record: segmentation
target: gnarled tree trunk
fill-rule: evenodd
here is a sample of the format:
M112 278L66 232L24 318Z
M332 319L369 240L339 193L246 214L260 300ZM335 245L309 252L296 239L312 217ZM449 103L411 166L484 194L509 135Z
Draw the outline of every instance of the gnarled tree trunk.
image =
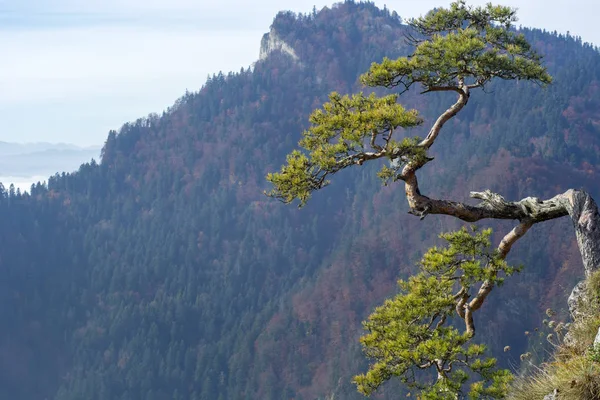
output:
M600 217L596 203L590 195L584 191L574 190L570 190L562 195L562 201L572 221L574 226L579 249L582 257L586 277L600 267Z
M591 196L584 191L570 190L564 194L563 203L568 212L573 224L575 231L578 245L582 258L585 276L587 278L600 267L600 216L597 205ZM578 315L578 305L582 301L587 301L583 298L584 292L584 279L574 287L568 300L569 310L573 318Z

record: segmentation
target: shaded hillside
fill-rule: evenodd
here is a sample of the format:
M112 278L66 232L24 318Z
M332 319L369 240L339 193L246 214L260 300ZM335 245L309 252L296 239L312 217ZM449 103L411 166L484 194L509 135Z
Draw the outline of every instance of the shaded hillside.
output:
M0 271L9 278L2 282L4 301L0 307L0 351L3 355L0 375L0 397L24 399L46 397L60 399L271 399L360 398L349 381L365 364L357 349L360 322L373 306L395 290L395 279L410 272L413 262L441 231L455 227L457 221L435 217L420 221L407 215L403 191L398 186L382 187L371 168L348 172L301 211L264 198L265 174L276 169L298 139L311 110L320 105L330 90L357 91L356 79L372 61L407 53L402 37L406 28L397 16L368 4L347 2L311 15L278 14L272 28L298 54L298 61L276 51L249 70L212 77L198 93L187 93L168 111L127 124L108 135L100 164L86 164L77 173L56 175L24 197L2 191L0 212L8 222L0 226ZM490 86L491 94L476 93L465 111L445 131L423 183L428 192L463 200L471 189L492 188L512 199L528 195L549 196L568 187L585 186L597 197L599 97L594 95L600 78L600 54L576 40L538 31L525 31L546 57L556 83L546 91L521 83ZM525 272L509 281L485 308L486 323L477 324L495 351L508 344L514 347L513 362L525 344L523 332L537 322L539 309L551 303L564 304L563 291L580 273L577 250L566 219L534 230L512 256L528 266ZM449 98L408 93L404 101L430 118L448 104Z

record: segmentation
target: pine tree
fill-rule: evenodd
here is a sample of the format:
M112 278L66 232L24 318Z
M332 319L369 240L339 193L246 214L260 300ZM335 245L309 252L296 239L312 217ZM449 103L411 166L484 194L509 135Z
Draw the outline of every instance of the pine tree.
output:
M459 0L446 9L442 8L409 22L415 32L407 38L415 46L410 56L374 63L360 81L369 88L393 90L397 93L383 96L359 94L344 96L332 92L328 102L310 116L310 126L299 143L302 150L293 150L280 172L268 174L267 179L274 185L268 195L287 203L298 200L300 207L304 206L312 194L328 185L330 177L344 169L378 159L386 160L378 174L385 184L403 181L410 212L422 219L431 214L451 215L468 223L490 218L519 221L517 226L504 236L493 256L488 256L486 263L473 265L461 259L443 261L443 252L434 271L420 274L400 284L403 294L376 311L365 324L369 334L362 339L367 355L377 360L368 373L357 377L356 381L361 392L369 394L392 376L399 376L403 382L424 389L413 369L437 368L437 383L422 391L422 399L456 399L468 377L465 370L455 371L452 366L461 363L465 369L481 373L491 386L479 382L471 388L471 398L500 397L504 396L508 377L504 372L487 373L495 361L473 361L472 357L480 357L482 349L476 345L467 345L474 337L473 313L479 310L492 290L501 282L499 274L508 272L503 261L513 245L536 223L568 215L572 218L587 275L599 265L600 253L600 217L595 202L585 191L571 190L547 200L530 197L512 203L492 191L471 192L471 197L482 200L480 204L474 205L425 196L420 192L417 172L434 159L428 154L446 123L466 107L473 91L483 89L494 80L525 80L544 86L552 82L540 56L520 33L511 28L517 19L515 10L504 6L471 7ZM396 101L399 97L416 86L422 93L451 93L456 95L456 102L439 115L424 138L404 136L404 131L424 123L416 110L408 110ZM464 321L464 333L445 325L447 316L454 313ZM463 269L463 273L455 277L453 268ZM437 250L433 248L424 258L432 257ZM471 294L472 284L478 287Z

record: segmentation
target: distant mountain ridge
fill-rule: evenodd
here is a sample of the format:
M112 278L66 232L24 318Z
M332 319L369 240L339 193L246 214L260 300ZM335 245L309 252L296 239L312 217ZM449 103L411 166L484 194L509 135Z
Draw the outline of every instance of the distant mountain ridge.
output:
M99 159L101 146L86 146L84 147L66 143L50 143L46 142L26 143L0 142L0 182L2 182L7 186L7 182L3 182L7 179L17 178L22 181L29 177L44 177L44 182L49 176L66 171L73 171L79 168L81 164L91 161L92 158Z
M9 155L26 154L50 150L60 150L83 151L99 151L102 146L79 146L74 144L66 143L37 142L25 143L10 142L0 141L0 155Z
M35 185L29 196L0 192L0 298L0 398L75 400L197 400L362 399L349 380L366 366L357 342L363 318L396 289L395 280L410 273L423 250L437 241L432 233L456 228L458 221L429 217L422 221L407 215L403 189L397 185L382 187L372 166L344 173L300 211L264 197L266 173L276 170L299 139L310 112L321 105L330 91L351 92L363 89L356 80L371 62L408 53L404 38L407 28L396 14L368 3L345 2L312 14L279 13L270 29L278 39L263 40L263 60L238 73L214 74L198 92L186 93L168 112L123 125L108 134L101 161L85 163L75 172L50 176L47 186ZM437 161L423 170L422 186L430 193L463 201L471 190L493 189L510 199L531 195L546 197L572 186L585 187L598 199L600 147L600 53L575 38L524 28L523 33L543 54L556 83L545 91L522 82L491 84L489 93L473 92L468 107L448 125L431 151ZM504 365L518 365L528 332L540 324L540 310L565 303L566 293L578 279L580 259L575 241L563 238L570 222L564 220L538 226L514 248L513 261L527 265L525 270L492 295L479 316L479 333ZM408 107L416 107L428 122L453 99L445 96L419 95L410 91L400 99ZM380 394L381 399L398 398L402 393L393 383ZM508 223L496 223L497 236L513 227ZM282 43L291 48L300 62L289 56Z

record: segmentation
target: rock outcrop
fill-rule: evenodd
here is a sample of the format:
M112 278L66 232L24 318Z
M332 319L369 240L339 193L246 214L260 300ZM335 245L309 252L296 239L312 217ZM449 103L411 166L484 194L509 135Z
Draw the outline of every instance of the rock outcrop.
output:
M271 53L275 51L279 51L291 57L294 61L299 61L299 58L293 48L282 39L280 37L274 29L271 29L269 33L264 34L262 39L260 48L259 59L262 60L266 59Z

